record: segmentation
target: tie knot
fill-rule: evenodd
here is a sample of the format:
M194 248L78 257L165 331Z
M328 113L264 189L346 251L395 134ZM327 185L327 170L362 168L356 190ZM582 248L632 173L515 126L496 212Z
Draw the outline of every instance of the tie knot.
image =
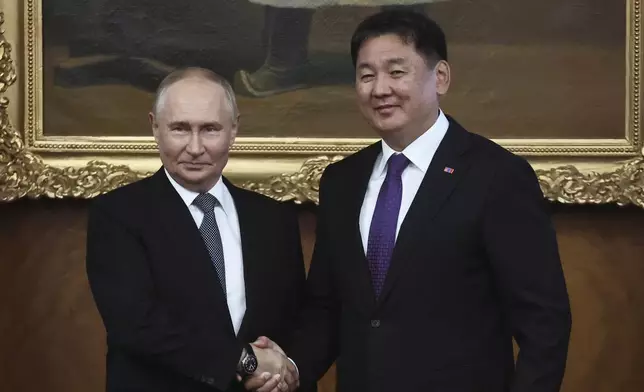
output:
M214 212L214 208L218 201L216 197L209 193L202 193L197 196L194 200L192 204L199 208L204 214L211 212Z
M403 154L394 154L389 158L388 165L388 174L396 176L401 176L404 170L410 162Z

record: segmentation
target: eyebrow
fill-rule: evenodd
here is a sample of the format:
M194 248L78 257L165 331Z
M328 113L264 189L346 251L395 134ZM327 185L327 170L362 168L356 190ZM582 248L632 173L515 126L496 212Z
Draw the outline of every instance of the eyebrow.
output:
M177 127L182 128L190 128L190 124L188 122L184 121L174 121L169 123L169 127L173 128Z
M400 57L395 57L397 58L392 58L387 60L386 63L389 65L400 65L405 63L408 61L404 58Z
M191 128L191 124L185 121L172 121L174 122L170 122L169 126L171 127L190 128ZM224 127L219 123L217 122L204 122L206 123L199 124L199 128L212 127L219 129Z
M400 57L395 57L385 60L385 62L388 66L393 65L401 65L406 63L408 61L404 58ZM370 64L364 63L360 63L356 69L361 70L367 68L372 68Z

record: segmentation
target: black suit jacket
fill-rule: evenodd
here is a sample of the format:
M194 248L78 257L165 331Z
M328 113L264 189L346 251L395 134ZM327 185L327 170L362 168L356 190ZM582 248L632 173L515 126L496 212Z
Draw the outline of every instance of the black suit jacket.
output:
M107 331L107 391L213 391L243 390L235 380L236 366L240 357L243 343L253 342L260 335L276 336L288 347L295 318L303 298L305 275L297 217L294 210L264 196L238 188L224 180L232 195L238 213L241 235L247 308L239 334L235 336L225 299L207 250L188 208L168 180L162 169L153 176L96 198L90 209L87 236L87 272L92 292Z
M381 297L375 298L359 229L360 210L374 164L381 150L379 142L327 168L321 178L317 239L308 279L309 303L304 313L300 330L290 353L299 367L303 380L320 378L337 357L338 391L519 392L554 392L559 390L565 366L571 322L570 308L555 235L535 174L528 163L485 138L468 132L450 117L450 127L435 155L401 227ZM516 339L521 350L515 370L512 337Z

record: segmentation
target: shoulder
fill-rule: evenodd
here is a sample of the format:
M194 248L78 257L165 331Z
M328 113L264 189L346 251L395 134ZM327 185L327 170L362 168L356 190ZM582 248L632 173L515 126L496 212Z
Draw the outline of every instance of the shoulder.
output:
M381 142L379 141L363 148L356 152L347 156L336 162L329 164L324 170L321 176L320 182L320 186L324 183L332 183L336 180L343 178L345 179L349 176L356 174L366 169L371 170L374 162L381 151Z
M527 159L511 151L492 140L480 134L467 130L455 120L450 117L450 126L456 128L468 137L462 139L467 141L468 146L465 153L465 158L469 163L470 171L470 177L480 184L486 195L503 198L511 194L517 194L526 192L536 195L542 195L537 176L532 166Z
M242 188L227 182L226 185L235 203L236 208L239 209L245 208L250 209L258 216L264 217L269 216L276 217L295 214L295 210L292 203L283 202L255 191Z
M124 214L128 214L141 208L151 196L151 182L153 181L151 177L148 177L117 188L93 198L89 207L90 214L95 213L98 211L121 212Z
M511 151L486 137L470 132L472 143L472 162L476 168L475 172L477 177L486 179L486 199L497 200L507 203L513 198L522 198L526 203L529 199L541 203L543 195L537 174L527 159Z
M489 170L498 175L523 175L534 176L534 171L531 165L526 158L514 153L490 139L477 133L466 131L470 136L474 161Z

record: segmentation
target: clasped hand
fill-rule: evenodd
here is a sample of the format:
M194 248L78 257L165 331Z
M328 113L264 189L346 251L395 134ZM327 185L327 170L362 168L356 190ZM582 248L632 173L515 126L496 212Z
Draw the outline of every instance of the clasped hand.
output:
M244 386L248 391L265 392L290 392L296 390L299 386L299 375L295 366L286 356L284 352L276 343L265 337L261 337L251 344L251 346L258 361L258 367L255 373L244 380Z

